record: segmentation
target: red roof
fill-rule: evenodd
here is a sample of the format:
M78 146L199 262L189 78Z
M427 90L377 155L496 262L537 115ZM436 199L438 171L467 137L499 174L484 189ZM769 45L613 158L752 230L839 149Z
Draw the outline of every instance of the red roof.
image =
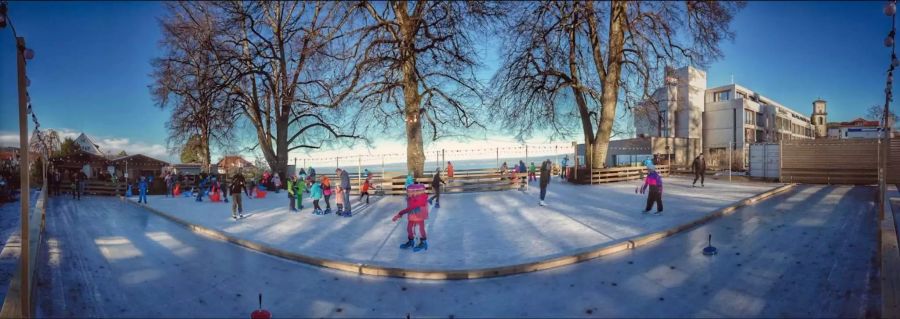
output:
M836 126L843 127L876 127L880 126L880 122L878 121L868 121L862 118L858 118L848 122L842 122L836 123L835 122Z

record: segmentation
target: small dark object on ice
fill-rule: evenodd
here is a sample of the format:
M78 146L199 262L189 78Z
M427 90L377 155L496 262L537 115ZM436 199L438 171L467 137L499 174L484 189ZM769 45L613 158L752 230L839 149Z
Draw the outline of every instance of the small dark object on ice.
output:
M703 254L709 256L718 254L717 253L717 248L711 246L711 234L709 234L708 241L708 246L703 249Z

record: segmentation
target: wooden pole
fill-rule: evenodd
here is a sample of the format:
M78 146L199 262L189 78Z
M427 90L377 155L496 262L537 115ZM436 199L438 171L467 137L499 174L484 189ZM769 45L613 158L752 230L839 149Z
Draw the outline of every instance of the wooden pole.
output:
M23 317L31 317L30 295L29 266L30 247L29 246L29 211L30 201L28 168L29 164L29 152L28 135L26 89L25 60L23 53L26 47L24 37L17 37L17 58L19 117L20 139L20 157L19 161L20 169L20 223L21 231L20 270L20 297Z
M496 166L499 170L499 148L496 148L496 165L495 168Z
M360 188L360 190L362 185L361 178L361 156L363 155L358 155L358 185Z

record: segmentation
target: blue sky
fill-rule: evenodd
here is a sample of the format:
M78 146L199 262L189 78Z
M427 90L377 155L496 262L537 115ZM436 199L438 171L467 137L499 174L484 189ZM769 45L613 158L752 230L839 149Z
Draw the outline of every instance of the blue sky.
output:
M164 11L163 6L155 2L11 2L9 11L19 33L36 52L36 58L28 65L28 74L32 81L30 91L34 107L43 127L66 129L73 132L84 131L96 137L106 149L122 149L165 157L165 122L169 113L153 105L147 86L150 82L150 60L159 54L158 43L160 35L157 19ZM812 101L819 97L828 100L829 121L846 121L863 115L867 107L884 102L883 92L885 72L890 52L881 44L890 28L890 20L881 13L882 2L750 2L732 24L738 38L721 46L726 56L707 70L709 88L730 83L732 74L736 82L805 114L810 113ZM17 143L17 118L15 47L9 27L0 31L0 144ZM487 74L496 67L496 50L489 44L482 50L490 52L485 60L486 69L478 73ZM492 136L490 144L508 139Z

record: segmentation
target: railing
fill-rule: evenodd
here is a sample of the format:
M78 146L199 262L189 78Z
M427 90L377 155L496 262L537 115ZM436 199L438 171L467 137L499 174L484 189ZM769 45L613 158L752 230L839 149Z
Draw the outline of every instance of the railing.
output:
M48 187L46 181L41 189L39 197L34 207L29 209L29 238L28 242L30 248L27 253L20 252L20 261L17 266L12 278L11 278L8 290L0 312L0 318L21 318L26 312L29 317L33 317L34 311L34 302L24 301L20 298L23 288L30 300L34 300L34 274L37 269L37 263L36 263L45 224ZM23 275L28 276L27 282L31 284L24 289L21 284L23 274L21 270L22 263L21 258L28 258L27 264L29 265L28 272ZM27 303L29 309L23 309ZM23 203L23 205L30 205L30 203Z
M446 172L442 172L442 178L446 184L441 187L441 193L451 193L497 191L516 189L527 183L527 173L518 173L519 184L514 181L510 172L503 176L498 169L468 169L466 170L455 170L452 178L448 177ZM400 172L385 172L383 176L381 173L372 173L370 194L380 193L386 195L402 195L406 194L405 184L406 180L406 173ZM350 174L351 194L358 195L362 184L365 180L365 176L360 177L356 174ZM424 184L428 193L432 192L431 183L434 172L425 172L426 177L415 178L416 183ZM333 187L339 186L340 182L339 177L333 174L323 174L330 179Z
M625 167L613 168L593 169L591 173L591 184L610 183L624 181L641 179L648 174L648 169L643 166L638 167ZM666 176L670 174L670 169L669 165L657 165L656 170L662 175Z

